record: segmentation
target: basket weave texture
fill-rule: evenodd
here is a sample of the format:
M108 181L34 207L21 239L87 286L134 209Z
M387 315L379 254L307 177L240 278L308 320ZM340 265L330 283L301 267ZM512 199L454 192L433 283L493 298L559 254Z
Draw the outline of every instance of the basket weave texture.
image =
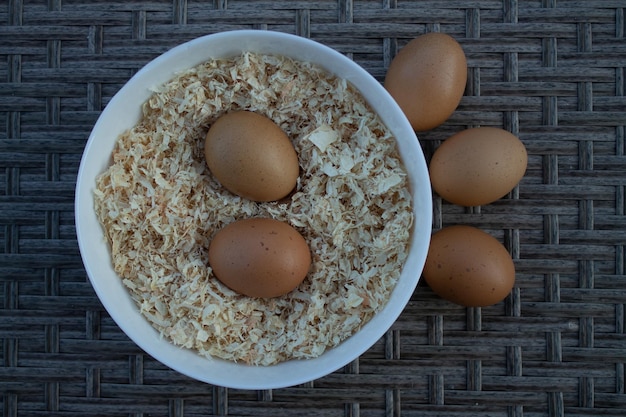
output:
M283 416L527 416L626 416L626 167L625 144L626 106L626 3L622 0L559 1L553 0L404 1L400 0L232 1L155 0L151 1L5 0L0 3L0 387L0 416ZM74 190L80 158L91 129L107 102L138 69L161 53L191 38L220 31L247 28L282 31L312 38L348 55L381 81L394 54L413 37L432 30L451 34L462 44L469 62L468 84L460 107L444 125L419 136L427 157L449 135L472 126L499 126L519 136L529 152L529 166L519 186L503 199L484 207L462 208L434 198L434 230L450 224L472 224L496 236L512 254L517 270L517 285L504 302L485 308L463 308L442 300L421 284L393 328L359 359L335 373L300 386L259 392L220 388L189 379L155 361L130 341L107 315L89 283L79 255L73 217Z

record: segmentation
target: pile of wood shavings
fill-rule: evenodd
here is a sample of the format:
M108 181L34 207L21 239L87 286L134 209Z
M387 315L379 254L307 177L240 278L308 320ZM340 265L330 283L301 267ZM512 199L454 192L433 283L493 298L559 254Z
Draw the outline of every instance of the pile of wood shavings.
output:
M136 126L119 137L109 168L98 177L95 198L97 214L112 250L112 263L144 316L165 337L177 345L195 350L202 355L258 365L269 365L291 359L316 357L349 337L384 307L399 277L407 254L413 218L408 180L398 154L394 138L353 87L346 82L313 65L282 57L246 53L230 59L211 60L183 73L157 89L143 107L143 118ZM288 203L255 203L229 193L213 178L204 161L203 142L210 125L225 112L242 109L258 112L275 121L293 140L302 170L296 192ZM312 267L305 281L293 292L275 299L254 299L239 295L221 284L213 275L206 257L212 236L229 222L249 217L270 217L290 223L304 236L312 252Z

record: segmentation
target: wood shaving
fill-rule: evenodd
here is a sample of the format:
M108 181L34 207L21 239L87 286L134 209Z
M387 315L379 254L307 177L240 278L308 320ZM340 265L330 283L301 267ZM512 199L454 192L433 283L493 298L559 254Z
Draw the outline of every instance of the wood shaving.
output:
M119 137L108 169L98 177L95 193L96 212L111 248L113 266L142 313L162 336L179 346L195 350L205 356L256 365L269 365L288 360L317 357L356 332L384 307L399 277L407 254L413 219L408 179L397 150L395 139L352 85L312 64L277 56L246 53L236 57L209 61L183 73L157 89L143 107L143 117L137 125ZM203 142L211 123L228 111L245 109L263 114L279 125L292 139L302 170L295 193L289 202L255 203L229 193L213 178L204 161ZM254 299L239 295L221 284L213 275L206 256L213 234L232 221L252 217L269 217L288 222L304 236L312 252L312 267L305 281L293 292L274 299Z

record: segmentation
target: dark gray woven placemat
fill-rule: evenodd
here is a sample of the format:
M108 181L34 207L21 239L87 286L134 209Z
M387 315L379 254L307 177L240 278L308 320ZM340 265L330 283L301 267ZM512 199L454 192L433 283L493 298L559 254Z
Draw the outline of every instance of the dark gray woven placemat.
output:
M625 143L626 25L624 0L449 1L353 0L302 1L174 0L153 1L1 0L0 5L0 336L0 413L5 416L195 416L218 415L385 416L626 416L624 365L626 361L626 168ZM173 46L200 35L238 28L268 29L294 33L318 40L350 56L380 80L396 51L411 38L426 31L443 31L456 37L465 48L470 70L466 94L456 114L444 125L420 137L428 156L441 140L458 130L477 125L500 126L520 136L530 153L527 175L509 197L486 207L464 209L435 200L434 229L453 223L474 224L498 237L512 253L518 270L516 287L506 301L490 308L465 309L446 303L421 285L395 326L361 358L336 373L297 387L256 392L213 387L179 375L146 355L120 331L101 306L86 277L77 248L73 217L73 195L79 160L90 131L101 110L129 77L148 61Z

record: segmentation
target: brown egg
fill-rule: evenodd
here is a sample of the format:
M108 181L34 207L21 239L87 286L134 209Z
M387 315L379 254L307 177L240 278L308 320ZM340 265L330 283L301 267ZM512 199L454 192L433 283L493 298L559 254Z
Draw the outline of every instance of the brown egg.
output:
M460 305L476 307L493 305L501 301L509 294L515 283L515 269L514 264L508 252L499 241L487 233L471 226L458 225L447 227L433 234L430 245L423 273L424 278L432 290L443 298Z
M385 87L399 105L416 131L423 131L433 129L446 121L458 106L463 95L467 79L467 61L463 50L457 41L447 34L433 32L418 36L403 47L393 59L388 69L384 82Z
M298 157L291 141L282 129L267 117L248 111L240 111L225 114L210 127L205 140L205 155L208 167L219 182L228 190L245 198L256 201L271 201L278 200L286 196L294 189L299 173Z
M234 222L217 232L210 245L208 254L210 265L216 277L224 284L238 293L252 297L275 297L286 294L294 289L305 279L311 264L311 256L307 243L301 234L287 223L267 218L251 218Z
M515 136L509 132L501 129L489 127L480 127L462 131L445 140L439 148L434 153L429 166L429 171L433 189L444 199L452 203L464 206L475 206L488 204L499 199L507 194L517 185L524 175L527 167L527 152L522 142Z

